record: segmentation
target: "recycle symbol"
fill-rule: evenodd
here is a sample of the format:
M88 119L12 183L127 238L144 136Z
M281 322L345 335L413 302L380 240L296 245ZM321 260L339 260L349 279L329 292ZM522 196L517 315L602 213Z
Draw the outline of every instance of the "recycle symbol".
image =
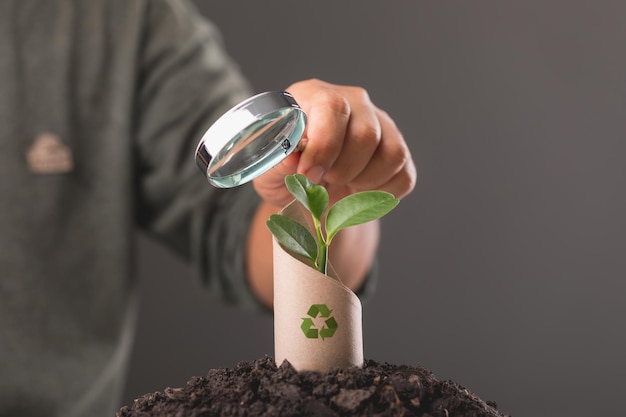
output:
M316 339L320 337L324 340L325 338L329 338L333 336L338 327L336 320L332 317L330 315L332 311L324 304L313 304L309 309L307 313L309 317L302 318L301 328L304 334L307 338ZM316 328L313 319L319 318L317 317L326 318L321 329Z

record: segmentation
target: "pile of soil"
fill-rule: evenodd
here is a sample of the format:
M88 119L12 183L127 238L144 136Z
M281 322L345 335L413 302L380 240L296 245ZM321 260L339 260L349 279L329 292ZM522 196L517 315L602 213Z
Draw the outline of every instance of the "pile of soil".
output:
M276 416L329 417L333 416L446 417L505 417L496 408L496 403L483 401L463 387L453 382L437 380L430 370L418 367L399 366L367 360L362 368L338 369L326 373L308 372L298 372L286 361L278 368L271 357L266 357L250 362L242 362L232 369L212 369L206 377L193 377L184 388L168 388L161 392L146 394L118 412L117 417L147 417Z

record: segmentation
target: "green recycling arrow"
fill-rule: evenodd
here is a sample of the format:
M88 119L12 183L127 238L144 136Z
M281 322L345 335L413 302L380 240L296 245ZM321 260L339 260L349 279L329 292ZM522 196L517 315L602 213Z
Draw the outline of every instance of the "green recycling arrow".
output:
M335 333L338 327L338 324L334 318L330 316L332 310L328 308L325 304L313 304L309 309L307 313L309 317L302 318L301 330L304 332L305 337L315 339L319 337L323 340L332 337ZM317 317L326 318L321 330L317 329L312 319Z
M307 338L318 338L318 329L314 328L314 323L312 319L310 318L303 318L303 322L301 326L301 328L303 332Z
M325 326L321 329L319 333L321 338L323 339L332 337L337 329L338 325L334 317L331 317L325 321Z
M307 314L311 317L315 318L319 315L323 318L329 317L332 311L324 304L315 304L310 307L310 308Z

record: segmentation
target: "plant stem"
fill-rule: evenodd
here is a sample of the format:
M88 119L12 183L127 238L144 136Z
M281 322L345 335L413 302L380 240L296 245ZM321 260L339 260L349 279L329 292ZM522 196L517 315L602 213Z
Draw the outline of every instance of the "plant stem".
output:
M319 246L320 269L319 269L323 274L327 275L327 265L328 245L324 242Z
M318 243L317 268L321 273L326 274L327 272L327 263L328 245L323 235L320 221L314 217L314 226L316 230Z

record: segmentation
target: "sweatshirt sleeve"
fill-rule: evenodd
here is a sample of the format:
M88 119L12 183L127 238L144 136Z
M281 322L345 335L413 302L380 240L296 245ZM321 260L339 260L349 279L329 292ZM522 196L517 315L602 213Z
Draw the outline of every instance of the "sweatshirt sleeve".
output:
M214 120L230 108L250 95L250 89L237 66L226 54L219 34L215 27L201 17L189 2L178 0L154 0L148 2L144 32L138 60L139 74L136 104L136 189L138 196L136 219L141 228L189 261L200 278L212 293L224 300L247 307L261 307L248 286L245 268L245 252L248 228L260 200L250 184L230 189L218 189L210 186L195 164L194 157L196 146L203 133Z

